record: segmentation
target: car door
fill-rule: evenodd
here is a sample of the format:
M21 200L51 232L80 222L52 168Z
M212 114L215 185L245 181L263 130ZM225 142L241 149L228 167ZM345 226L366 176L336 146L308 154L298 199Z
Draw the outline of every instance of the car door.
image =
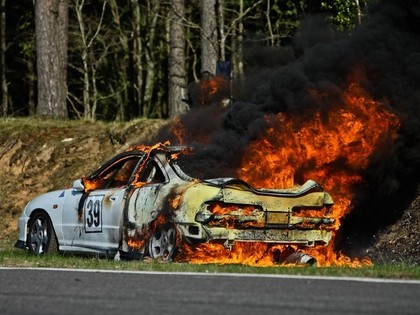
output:
M118 248L121 236L122 216L126 192L126 188L117 189L101 189L90 192L84 201L82 208L82 237L78 238L78 246L90 248L101 248L107 250L113 250Z
M67 204L68 208L63 211L63 233L65 245L70 250L85 251L113 251L117 249L120 243L122 230L123 210L128 189L128 185L133 172L140 160L140 156L126 156L105 166L103 171L99 172L96 177L89 180L96 185L92 191L80 193L79 201L77 206L75 206L73 199L78 199L73 197Z
M163 167L158 160L150 160L149 162L139 177L139 181L143 183L142 188L137 188L131 199L130 206L128 210L128 218L129 222L135 223L136 226L144 226L157 217L157 216L163 209L168 200L164 196L168 196L170 187L167 184L169 180Z

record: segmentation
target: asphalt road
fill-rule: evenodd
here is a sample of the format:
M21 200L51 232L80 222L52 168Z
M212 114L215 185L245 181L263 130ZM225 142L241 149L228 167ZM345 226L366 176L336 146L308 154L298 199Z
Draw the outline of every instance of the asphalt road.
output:
M113 272L91 271L0 268L0 314L4 315L45 314L88 314L92 315L125 314L272 314L419 314L420 306L420 281L395 281L353 278L340 278L269 276L245 275L135 272Z

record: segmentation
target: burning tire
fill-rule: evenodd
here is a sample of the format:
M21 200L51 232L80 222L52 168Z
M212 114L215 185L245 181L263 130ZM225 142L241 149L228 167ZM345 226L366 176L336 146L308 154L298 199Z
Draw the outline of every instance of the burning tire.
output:
M148 251L151 258L156 259L160 259L164 261L172 261L176 255L177 251L176 240L176 229L174 225L170 224L166 224L157 228L153 234L149 242L148 247Z
M30 252L35 254L40 255L47 253L54 253L58 252L58 246L56 236L52 226L51 220L47 214L43 212L36 212L32 218L29 223L29 227L27 237L27 245Z

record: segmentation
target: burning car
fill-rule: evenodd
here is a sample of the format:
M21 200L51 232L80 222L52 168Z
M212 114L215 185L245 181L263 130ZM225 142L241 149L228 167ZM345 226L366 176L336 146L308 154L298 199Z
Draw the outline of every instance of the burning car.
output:
M223 244L227 249L236 242L260 242L274 244L295 245L299 247L310 247L321 244L327 245L331 239L334 221L329 215L333 200L316 182L309 180L301 186L288 189L256 189L240 179L232 178L217 178L200 180L184 173L179 156L193 156L189 148L159 144L152 147L133 147L109 160L89 176L75 180L71 188L49 192L35 198L26 205L18 221L20 233L15 246L39 255L48 252L79 252L104 254L109 257L126 258L149 256L154 259L173 260L182 244L199 244L213 242Z

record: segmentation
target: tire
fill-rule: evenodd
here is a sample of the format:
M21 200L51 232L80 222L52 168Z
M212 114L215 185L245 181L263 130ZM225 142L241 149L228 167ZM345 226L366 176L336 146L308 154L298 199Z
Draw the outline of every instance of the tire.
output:
M150 239L148 245L148 252L151 258L156 259L160 259L164 261L171 261L175 258L177 251L176 241L177 237L176 233L177 233L175 226L171 224L166 224L157 228Z
M58 245L57 240L51 221L49 217L46 213L42 211L37 211L30 220L28 228L27 241L27 245L30 252L36 255L42 255L48 253L58 253Z

